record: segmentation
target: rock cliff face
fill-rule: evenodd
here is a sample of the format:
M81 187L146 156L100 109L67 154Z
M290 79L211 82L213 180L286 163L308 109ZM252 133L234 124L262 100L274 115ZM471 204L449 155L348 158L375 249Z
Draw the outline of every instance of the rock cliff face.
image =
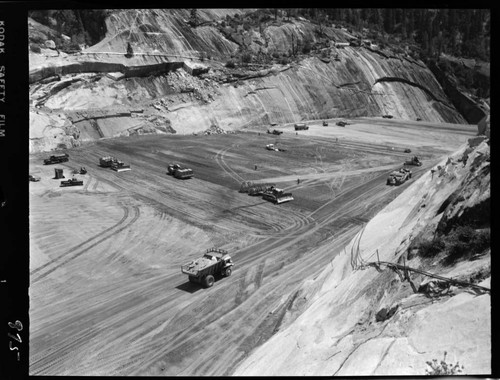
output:
M236 10L199 10L199 26L193 27L188 24L189 10L124 10L111 14L106 21L108 31L105 39L78 55L57 55L49 49L42 49L42 55L30 53L31 104L39 110L32 112L32 121L42 116L46 121L55 110L68 126L72 122L65 115L66 111L87 110L90 119L92 109L123 107L144 109L144 114L134 121L148 122L143 119L153 116L166 120L177 133L191 133L205 130L213 125L231 130L252 126L266 126L270 123L291 123L304 120L339 117L378 116L390 114L397 118L426 120L436 122L467 123L450 102L430 70L421 62L404 55L362 47L334 48L335 43L348 41L351 36L347 31L325 27L320 39L316 26L304 20L292 20L284 24L271 23L259 30L225 31L221 24L227 15L244 14ZM242 45L255 52L278 53L294 51L298 42L319 43L321 39L328 47L296 58L288 63L230 69L223 66ZM44 130L45 136L39 131L33 131L32 151L54 149L62 142L53 138L52 127L60 128L50 121ZM108 117L106 126L95 120L105 138L129 132L130 124L121 117L114 121ZM61 135L68 147L80 144L84 139ZM124 54L130 41L135 56L127 59ZM206 68L197 72L191 69L194 62ZM148 128L156 133L164 133L149 123ZM175 89L175 82L185 82L185 87Z
M346 376L395 375L424 375L433 370L427 362L444 360L448 365L459 363L461 371L454 374L491 374L491 349L490 248L481 248L473 258L456 260L450 265L446 250L433 257L424 256L422 248L413 255L415 239L423 235L435 235L442 226L468 225L481 231L489 224L489 214L478 214L490 200L490 179L489 140L483 137L471 141L419 179L369 222L365 227L316 279L304 285L293 301L279 331L262 346L256 349L235 371L234 375L342 375ZM408 272L393 266L391 270L384 262L398 263L400 268L408 268ZM428 275L436 275L462 282L447 282Z

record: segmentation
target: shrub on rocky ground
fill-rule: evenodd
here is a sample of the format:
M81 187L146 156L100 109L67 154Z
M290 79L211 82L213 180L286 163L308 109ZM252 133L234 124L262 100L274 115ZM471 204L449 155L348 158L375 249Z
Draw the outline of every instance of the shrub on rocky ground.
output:
M476 254L481 253L490 246L490 230L476 230L469 226L459 226L452 230L446 238L447 244L447 255L444 260L444 263L448 265L452 264L460 260L469 259Z
M445 245L444 241L438 238L434 238L433 240L427 241L421 241L418 248L420 256L428 258L430 257L434 257L445 249Z
M412 243L409 249L411 252L414 248L418 249L418 255L425 258L429 258L436 257L439 253L444 253L443 264L448 265L456 263L457 261L469 259L475 255L483 252L489 247L491 242L489 229L481 230L477 230L470 226L465 225L455 227L448 235L436 236L431 240L419 238Z
M252 62L252 55L250 53L246 52L241 55L241 61L244 63L248 63Z
M431 361L427 361L426 363L432 370L426 369L426 375L434 376L437 375L457 375L463 373L464 365L460 366L459 361L455 364L446 362L446 357L447 353L445 350L443 359L438 363L438 359L434 359Z

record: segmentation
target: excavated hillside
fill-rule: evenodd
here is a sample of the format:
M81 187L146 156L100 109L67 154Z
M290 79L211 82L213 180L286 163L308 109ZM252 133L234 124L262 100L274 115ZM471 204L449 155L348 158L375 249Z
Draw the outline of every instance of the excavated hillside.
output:
M373 218L353 240L338 254L331 252L334 258L321 274L304 285L289 301L288 310L277 333L262 346L256 349L235 371L234 375L338 375L343 376L454 374L491 374L491 307L490 288L491 272L490 253L490 143L486 135L471 139L460 149L420 178Z
M106 20L107 36L95 45L75 54L69 54L45 47L38 52L30 50L30 152L69 148L104 137L151 133L199 133L215 127L220 131L254 128L264 129L271 123L290 123L313 119L388 115L404 119L467 124L465 120L449 100L433 74L423 63L403 53L377 47L373 45L347 46L353 36L348 30L325 26L319 33L318 26L306 20L269 21L256 28L243 28L234 20L242 20L253 10L198 10L198 24L193 26L189 21L189 10L125 10L111 12ZM272 57L265 62L228 64L241 55L242 50L254 55ZM30 34L43 29L37 22L29 20ZM307 54L296 53L297 47L306 44L313 46ZM125 56L129 44L134 55Z

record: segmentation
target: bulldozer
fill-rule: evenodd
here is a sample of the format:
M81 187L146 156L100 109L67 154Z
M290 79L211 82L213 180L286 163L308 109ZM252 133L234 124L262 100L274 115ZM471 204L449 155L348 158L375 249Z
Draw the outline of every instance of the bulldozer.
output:
M74 169L72 173L75 174L80 174L84 175L87 174L87 171L85 167L81 167L80 169Z
M174 176L176 178L181 179L185 179L192 178L194 175L193 170L188 168L182 168L179 164L175 163L173 164L169 164L167 168L167 174Z
M119 172L131 170L131 169L130 165L126 165L124 162L117 160L116 161L112 163L111 168L113 170Z
M263 199L267 200L276 204L278 204L290 201L294 199L291 193L285 193L284 190L271 186L271 187L264 191L263 194Z
M414 156L404 162L404 165L408 165L421 166L422 164L418 156Z
M107 156L105 157L101 157L100 160L100 166L103 167L108 167L115 171L119 172L131 170L131 169L130 165L127 165L123 162L111 156Z
M75 186L82 186L83 184L83 180L79 180L73 177L73 178L70 179L65 181L61 181L60 187Z

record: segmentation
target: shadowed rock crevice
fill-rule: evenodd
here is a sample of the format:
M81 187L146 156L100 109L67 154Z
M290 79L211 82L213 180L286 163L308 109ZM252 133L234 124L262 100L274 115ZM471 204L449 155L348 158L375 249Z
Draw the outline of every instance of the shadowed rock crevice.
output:
M436 97L434 93L424 86L421 85L404 78L392 77L383 77L376 80L373 85L383 82L399 82L410 85L411 86L416 87L422 90L434 100L452 109L454 108L449 104L449 103L444 100L437 97Z

